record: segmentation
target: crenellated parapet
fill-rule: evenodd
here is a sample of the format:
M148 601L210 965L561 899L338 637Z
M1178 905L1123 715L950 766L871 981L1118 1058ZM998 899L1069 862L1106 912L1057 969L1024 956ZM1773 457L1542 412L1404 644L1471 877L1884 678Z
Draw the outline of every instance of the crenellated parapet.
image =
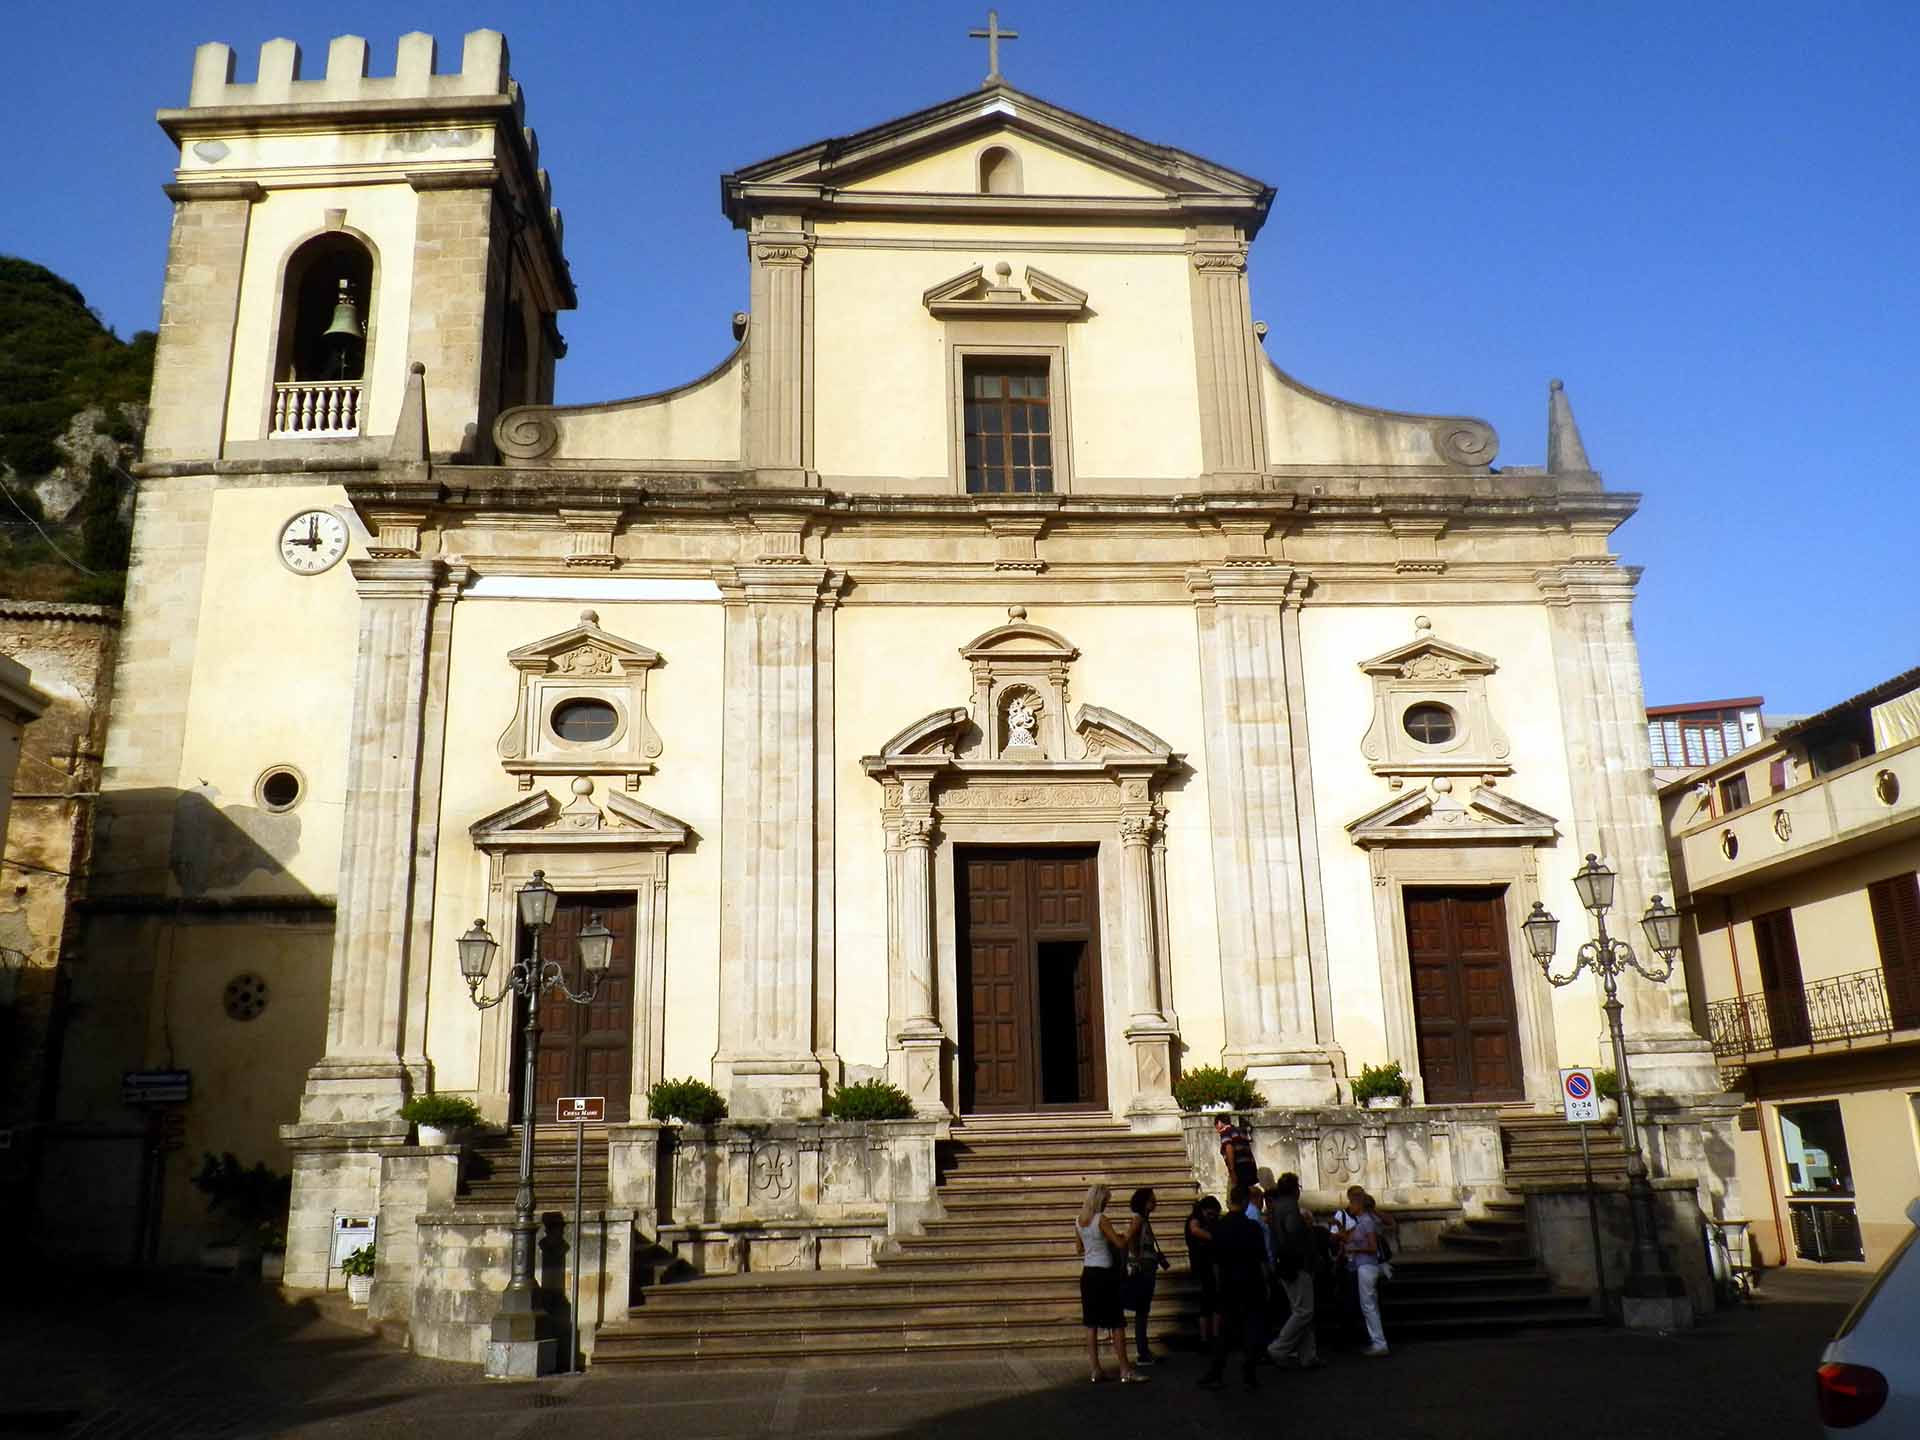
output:
M414 31L399 38L395 71L390 77L369 75L369 44L362 36L339 36L330 41L324 77L302 79L300 47L290 39L276 38L260 46L257 76L252 83L235 83L236 56L232 46L222 42L203 43L196 50L188 107L278 106L359 101L385 101L498 95L517 98L517 88L509 77L507 39L498 31L481 28L465 35L460 70L438 74L436 38L429 34Z

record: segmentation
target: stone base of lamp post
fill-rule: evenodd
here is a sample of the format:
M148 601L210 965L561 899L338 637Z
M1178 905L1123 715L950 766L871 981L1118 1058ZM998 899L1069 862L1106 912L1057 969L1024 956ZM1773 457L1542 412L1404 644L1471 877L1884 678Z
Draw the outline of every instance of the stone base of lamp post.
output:
M484 1373L488 1378L536 1378L555 1372L558 1367L558 1339L552 1335L544 1312L537 1311L503 1312L495 1316L486 1350Z
M1631 1277L1619 1299L1620 1323L1626 1329L1668 1331L1693 1327L1696 1312L1678 1276L1658 1275L1649 1277ZM1635 1293L1637 1289L1658 1293Z

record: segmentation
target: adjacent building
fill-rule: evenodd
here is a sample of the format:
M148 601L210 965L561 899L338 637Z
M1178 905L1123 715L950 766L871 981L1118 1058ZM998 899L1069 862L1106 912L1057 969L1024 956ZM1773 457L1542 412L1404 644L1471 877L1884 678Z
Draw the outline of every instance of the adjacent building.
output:
M1665 784L1660 792L1680 900L1687 917L1687 956L1706 1029L1727 1082L1745 1096L1735 1148L1751 1233L1764 1262L1877 1265L1911 1228L1904 1211L1920 1188L1920 799L1920 674L1917 668Z

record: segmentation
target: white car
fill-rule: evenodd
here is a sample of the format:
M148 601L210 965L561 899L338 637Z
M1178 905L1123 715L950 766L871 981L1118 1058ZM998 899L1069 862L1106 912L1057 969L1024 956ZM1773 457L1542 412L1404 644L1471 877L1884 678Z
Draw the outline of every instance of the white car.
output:
M1915 1225L1881 1267L1869 1289L1855 1305L1824 1352L1817 1376L1819 1410L1828 1435L1907 1437L1920 1435L1920 1349L1914 1339L1920 1328L1920 1198L1908 1206L1907 1217Z

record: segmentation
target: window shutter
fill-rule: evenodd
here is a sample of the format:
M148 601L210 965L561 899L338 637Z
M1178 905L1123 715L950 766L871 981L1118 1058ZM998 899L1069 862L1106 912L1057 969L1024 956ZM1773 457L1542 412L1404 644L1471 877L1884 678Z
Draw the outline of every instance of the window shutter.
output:
M1911 872L1870 883L1868 895L1894 1027L1902 1029L1920 1025L1920 878Z

